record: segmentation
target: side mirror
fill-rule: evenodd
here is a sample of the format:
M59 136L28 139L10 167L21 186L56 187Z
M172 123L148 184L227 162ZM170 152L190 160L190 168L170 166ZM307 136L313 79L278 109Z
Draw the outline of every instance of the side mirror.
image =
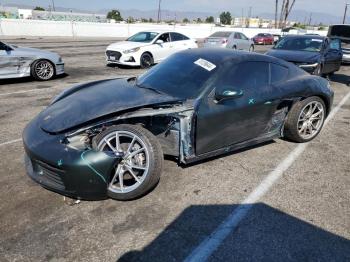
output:
M229 99L239 98L239 97L243 96L243 90L235 91L237 90L231 90L225 89L223 90L216 90L215 95L215 100L218 102Z
M163 44L165 42L163 40L159 39L154 43L159 44Z

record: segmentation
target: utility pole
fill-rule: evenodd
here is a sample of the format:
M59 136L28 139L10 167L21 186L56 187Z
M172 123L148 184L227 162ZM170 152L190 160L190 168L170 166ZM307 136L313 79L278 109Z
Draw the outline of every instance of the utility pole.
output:
M158 9L158 15L157 22L160 23L161 17L161 0L159 0Z
M345 24L346 16L347 12L347 8L349 4L350 6L350 3L346 3L345 6L344 15L343 20L343 24Z
M52 7L53 11L55 11L55 7L54 0L52 0Z
M277 26L277 21L278 17L277 19L278 7L278 0L276 0L275 5L275 29L279 28Z

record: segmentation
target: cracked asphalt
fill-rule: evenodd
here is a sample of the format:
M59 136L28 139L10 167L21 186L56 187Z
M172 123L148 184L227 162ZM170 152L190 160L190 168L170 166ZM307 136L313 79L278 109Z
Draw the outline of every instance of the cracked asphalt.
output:
M37 185L26 176L23 163L23 150L21 142L15 142L0 146L0 261L182 261L209 235L218 227L221 223L298 144L278 139L268 143L192 165L179 167L173 160L166 160L160 183L151 193L136 201L122 202L112 200L98 201L84 201L75 205L70 201ZM350 100L347 100L335 116L270 190L251 210L238 226L210 257L211 261L350 261ZM0 144L20 138L24 126L50 102L53 97L66 88L78 83L113 77L140 75L144 70L105 66L104 51L107 45L116 39L8 39L9 43L55 51L63 56L67 75L48 82L37 82L29 78L13 80L0 80ZM344 65L330 80L335 93L334 106L350 91L346 83L350 81L350 66ZM264 52L269 46L256 47L258 52Z

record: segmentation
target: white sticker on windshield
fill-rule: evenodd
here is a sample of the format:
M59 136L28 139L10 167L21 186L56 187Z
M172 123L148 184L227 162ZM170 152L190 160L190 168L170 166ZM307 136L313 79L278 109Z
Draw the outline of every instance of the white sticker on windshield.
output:
M216 68L216 65L204 59L201 58L197 60L193 63L195 64L199 66L200 66L208 71L211 71Z
M312 41L318 42L322 42L324 40L320 39L312 39Z

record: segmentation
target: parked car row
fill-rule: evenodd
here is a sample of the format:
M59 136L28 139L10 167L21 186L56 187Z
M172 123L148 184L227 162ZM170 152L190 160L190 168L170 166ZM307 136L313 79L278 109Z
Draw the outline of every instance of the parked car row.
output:
M350 25L334 25L329 28L328 37L311 34L300 36L287 35L282 37L276 34L274 35L267 33L259 33L251 39L241 32L221 31L216 32L204 39L204 48L219 47L253 52L255 44L275 44L273 48L265 54L274 56L296 64L306 71L312 74L323 75L332 74L340 68L341 62L350 62ZM105 53L107 65L114 65L139 66L142 68L148 68L162 61L171 55L177 52L188 49L198 48L197 40L188 37L181 33L172 31L168 32L158 31L145 31L136 34L121 42L114 43L108 46ZM49 80L56 76L64 73L64 64L61 57L55 53L32 48L24 48L0 42L0 79L9 78L15 78L31 76L38 80L44 81Z

